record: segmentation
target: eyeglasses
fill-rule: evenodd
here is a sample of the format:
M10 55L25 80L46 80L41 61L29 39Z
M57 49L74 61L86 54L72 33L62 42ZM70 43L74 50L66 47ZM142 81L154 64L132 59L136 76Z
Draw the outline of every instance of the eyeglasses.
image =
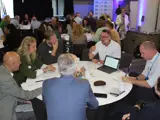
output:
M111 36L107 35L109 36L99 36L102 38L109 38Z

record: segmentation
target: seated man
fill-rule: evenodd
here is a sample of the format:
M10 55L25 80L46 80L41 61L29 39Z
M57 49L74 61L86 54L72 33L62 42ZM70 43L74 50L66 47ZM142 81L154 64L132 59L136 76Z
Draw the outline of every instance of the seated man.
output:
M61 77L59 78L52 78L45 81L44 80L43 87L43 99L46 105L47 113L48 120L85 120L86 118L86 106L87 106L92 109L96 109L98 106L98 102L95 97L91 89L89 82L87 80L83 80L74 77L77 67L77 58L75 55L67 53L68 54L63 54L59 56L58 61L59 73L60 71Z
M0 120L10 120L25 119L23 118L17 118L16 115L15 107L17 106L17 102L20 101L25 100L29 100L34 98L41 94L41 88L31 91L26 91L24 90L20 87L18 85L12 76L13 76L13 73L11 72L18 71L19 69L19 67L21 63L20 58L20 56L15 52L7 52L4 56L3 61L3 65L0 66L0 75L1 73L0 82ZM27 115L26 115L26 117L32 117ZM22 115L22 117L25 117L25 115ZM26 118L27 120L31 118Z
M31 23L31 27L34 33L34 30L39 28L41 24L41 22L36 19L38 18L34 17L33 16Z
M156 81L160 75L160 57L159 53L156 48L155 43L151 41L144 41L140 46L140 52L142 57L146 60L147 60L145 67L145 68L141 74L137 77L122 77L122 78L124 82L128 82L134 85L134 86L130 94L131 96L130 100L134 101L141 100L153 101L157 100L157 98L154 93L152 89L147 89L149 88L153 88L156 82Z
M156 48L155 43L151 41L147 41L143 42L140 46L140 50L141 56L142 57L146 60L147 60L147 62L145 66L145 68L141 74L137 77L123 77L123 81L126 82L132 83L133 84L137 86L148 88L150 88L154 87L155 84L157 79L160 75L160 55Z
M150 103L142 104L144 103L136 104L130 111L130 113L126 114L122 117L122 120L125 120L130 118L132 120L159 120L160 118L159 109L160 111L160 100L158 100L158 101ZM158 78L157 84L155 86L155 91L159 98L160 96L160 78Z
M101 41L98 42L95 46L91 47L89 54L89 58L93 60L92 61L95 63L98 63L99 61L99 60L95 59L93 59L98 52L99 55L100 62L102 65L104 61L106 56L107 55L117 58L121 58L121 49L120 45L116 42L112 40L111 39L111 33L109 29L106 29L102 31L101 36Z
M55 34L51 32L47 33L45 33L45 41L40 44L38 48L38 51L40 59L43 63L49 65L57 62L57 58L58 56L61 52L60 48L61 49L62 48L58 45L59 41L57 39Z

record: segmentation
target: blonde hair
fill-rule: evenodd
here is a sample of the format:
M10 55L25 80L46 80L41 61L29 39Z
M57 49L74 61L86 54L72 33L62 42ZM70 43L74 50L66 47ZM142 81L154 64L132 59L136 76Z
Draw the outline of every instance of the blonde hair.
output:
M10 19L11 20L9 15L7 15L3 18L3 22L4 21L8 23L10 23Z
M101 17L102 15L105 19L106 20L111 22L111 18L110 15L106 14L102 14Z
M73 29L73 34L74 36L78 36L78 37L82 35L84 32L83 28L80 24L76 24L74 28Z
M27 60L27 63L30 64L32 64L30 63L36 59L36 50L35 52L31 54L28 52L29 48L31 45L32 44L37 41L36 40L34 37L32 37L28 36L24 38L20 46L17 51L17 53L21 56L25 56Z

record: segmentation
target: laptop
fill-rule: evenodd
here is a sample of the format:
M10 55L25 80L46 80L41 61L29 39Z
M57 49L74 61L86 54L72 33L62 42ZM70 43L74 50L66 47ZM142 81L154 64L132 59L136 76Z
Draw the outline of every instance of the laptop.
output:
M117 70L119 67L119 65L120 59L112 57L107 55L104 62L103 66L102 66L96 69L98 69L99 70L107 73L111 73L117 71Z

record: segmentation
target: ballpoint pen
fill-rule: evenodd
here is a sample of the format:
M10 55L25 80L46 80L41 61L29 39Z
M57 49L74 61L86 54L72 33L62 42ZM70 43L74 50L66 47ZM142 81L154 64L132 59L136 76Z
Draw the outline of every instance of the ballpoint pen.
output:
M36 83L41 82L43 82L43 80L38 80L40 81L36 81Z

